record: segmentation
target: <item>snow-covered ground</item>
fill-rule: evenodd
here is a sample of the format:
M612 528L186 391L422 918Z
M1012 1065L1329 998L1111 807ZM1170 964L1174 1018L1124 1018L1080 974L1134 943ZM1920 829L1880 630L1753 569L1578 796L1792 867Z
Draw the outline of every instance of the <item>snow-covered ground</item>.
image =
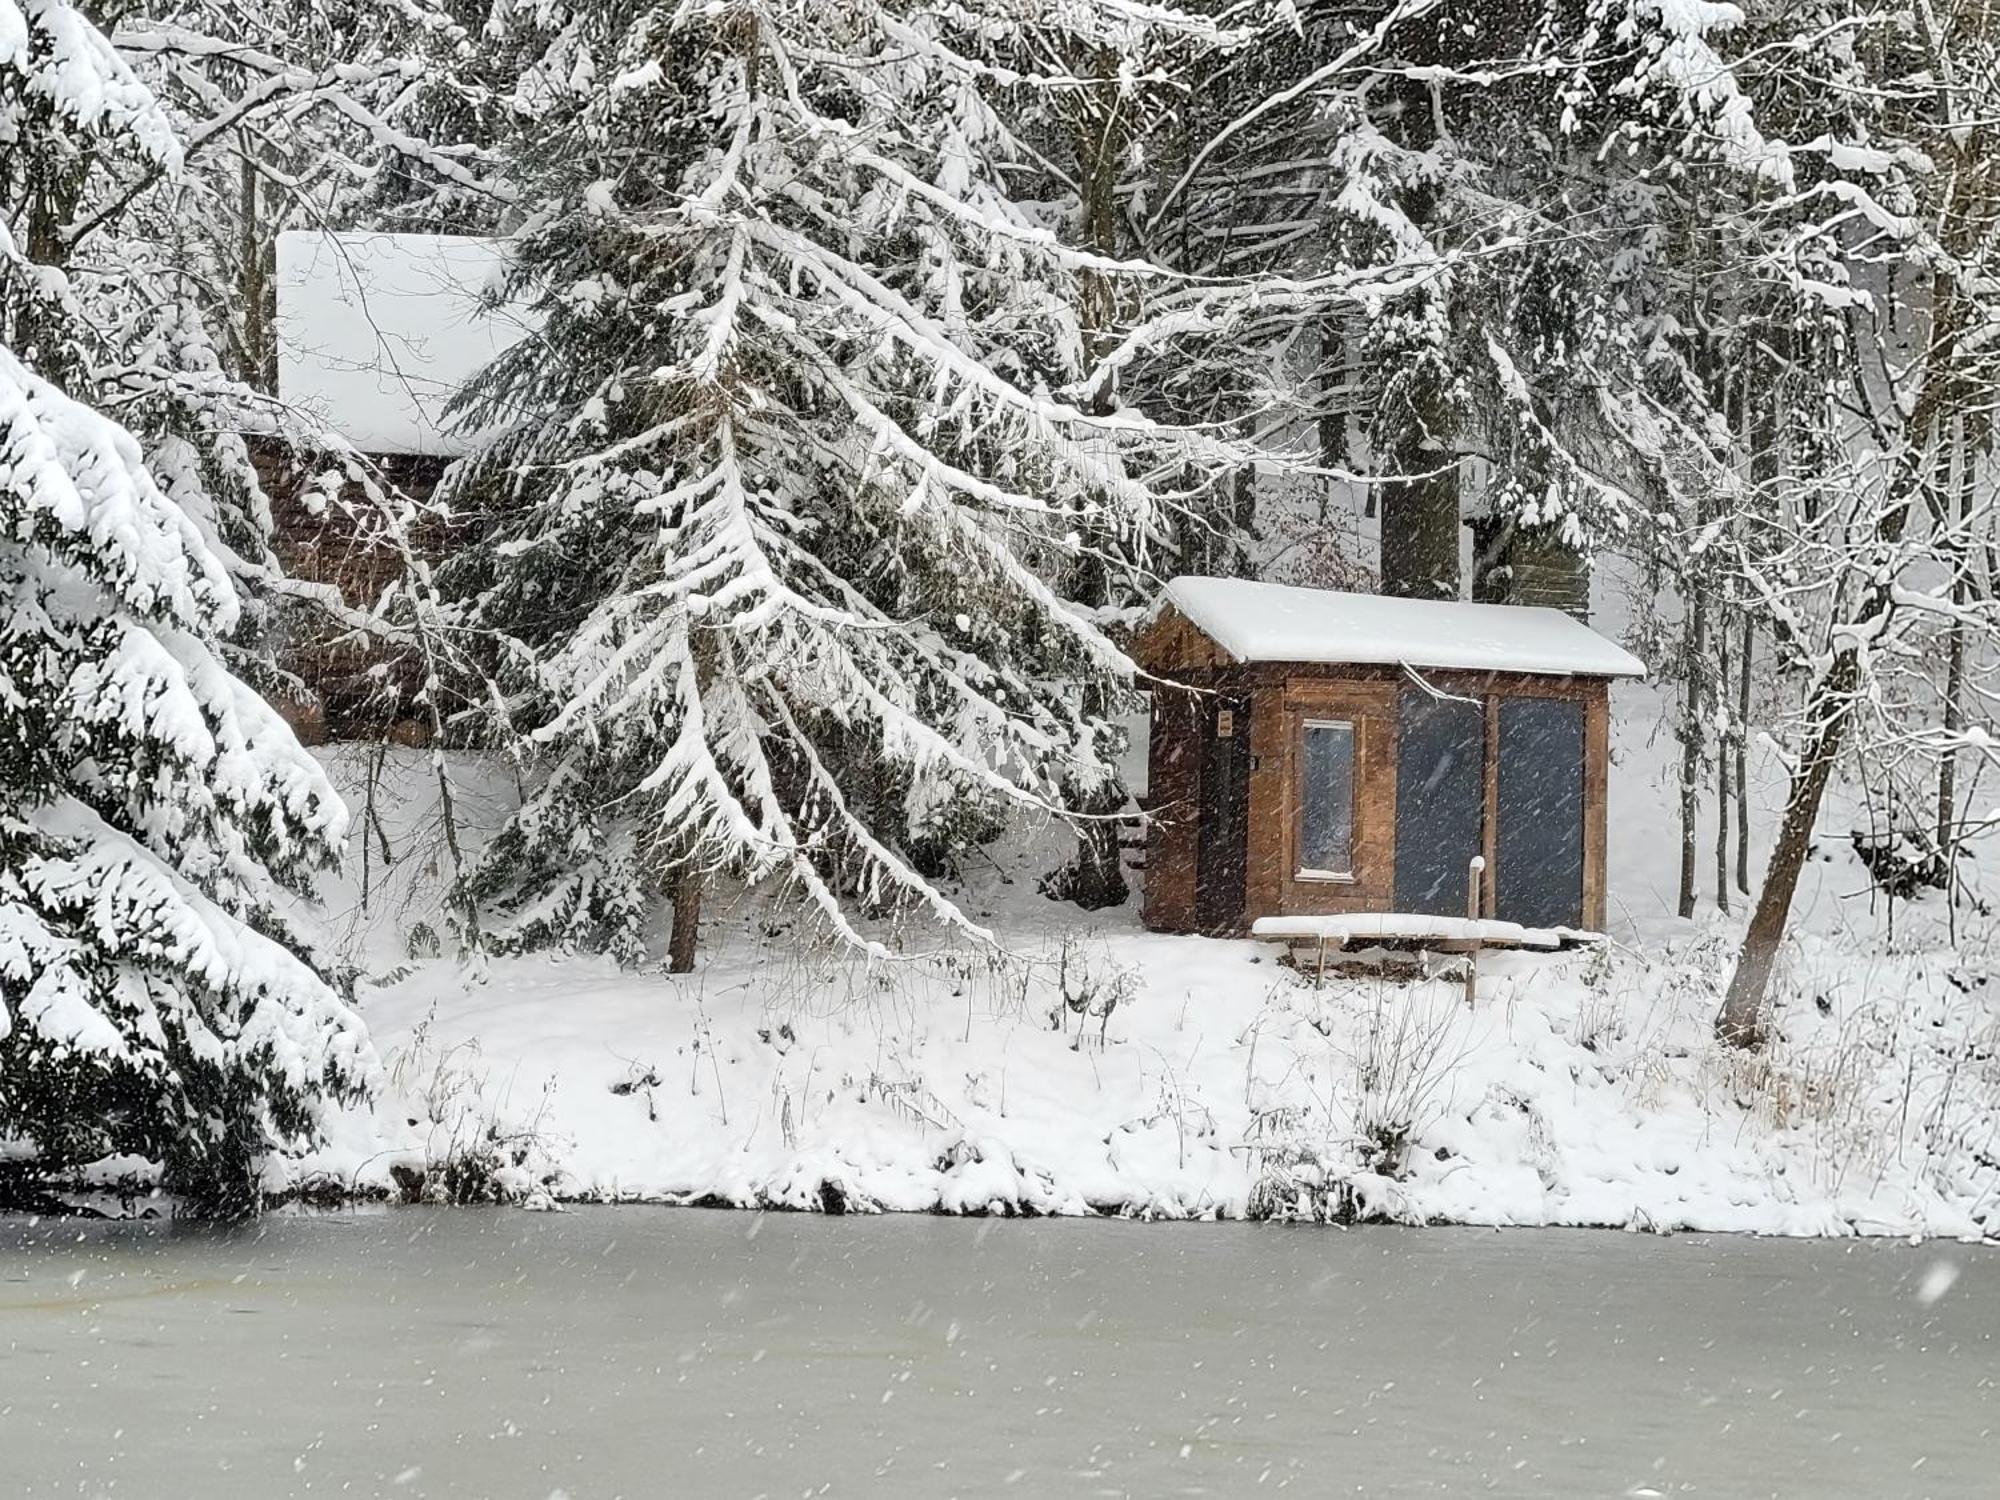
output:
M402 863L360 903L358 869L333 893L328 939L376 976L360 993L389 1081L373 1115L352 1115L300 1172L382 1191L428 1169L429 1190L871 1209L1219 1216L1360 1214L1408 1221L1972 1236L2000 1226L2000 1048L1991 975L2000 920L1961 907L1954 945L1939 902L1887 909L1841 838L1829 838L1802 888L1771 1054L1753 1059L1715 1046L1709 1028L1735 947L1730 918L1681 922L1670 913L1676 845L1650 695L1625 688L1613 788L1613 945L1586 953L1486 955L1473 1009L1456 981L1312 980L1279 963L1280 945L1147 934L1127 909L1092 919L1036 895L1032 872L1054 861L1049 846L1002 851L967 896L1017 950L1002 962L970 952L873 965L809 942L783 910L754 902L717 916L697 975L627 972L594 958L503 960L471 975L453 961L403 957L420 913L402 895L424 855L422 777L413 760L390 776L384 832ZM351 786L358 761L338 752L335 767Z

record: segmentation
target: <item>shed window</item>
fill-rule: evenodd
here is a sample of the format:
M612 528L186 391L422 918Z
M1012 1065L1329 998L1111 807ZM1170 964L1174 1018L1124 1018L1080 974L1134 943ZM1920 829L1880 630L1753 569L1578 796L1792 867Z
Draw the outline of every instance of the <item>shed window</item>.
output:
M1303 726L1299 776L1299 875L1306 878L1351 879L1353 875L1355 780L1354 770L1355 726L1349 721L1307 720Z

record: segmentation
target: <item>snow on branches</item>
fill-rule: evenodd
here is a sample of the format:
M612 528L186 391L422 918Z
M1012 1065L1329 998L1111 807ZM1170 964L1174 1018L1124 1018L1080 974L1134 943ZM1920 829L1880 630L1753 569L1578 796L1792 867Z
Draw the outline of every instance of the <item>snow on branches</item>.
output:
M1116 731L1083 703L1083 685L1122 683L1132 671L1098 607L1133 585L1082 598L1079 575L1136 580L1175 511L1197 501L1242 454L1229 443L1133 403L1134 365L1171 357L1225 322L1232 290L1178 291L1171 334L1148 321L1159 272L1078 241L1074 200L1016 123L1075 80L1028 77L1029 57L1091 56L1096 76L1120 76L1069 34L1029 46L1014 6L914 15L866 1L759 0L706 9L629 3L580 11L551 50L543 107L520 146L542 206L519 239L519 283L539 295L542 332L501 358L467 408L505 430L455 476L454 503L493 511L492 543L455 569L472 625L495 632L514 687L505 712L533 748L534 790L474 878L497 915L491 941L635 943L645 876L673 866L794 882L835 930L862 943L857 914L914 901L950 926L977 931L936 880L972 830L1009 805L1063 814L1115 778Z
M0 346L0 1142L31 1170L61 1170L109 1153L138 1153L163 1163L169 1184L222 1207L254 1198L268 1154L314 1136L322 1102L365 1090L375 1065L359 1020L302 955L276 904L331 858L346 824L339 798L278 717L218 656L242 608L227 565L183 501L203 511L198 464L175 464L179 500L160 488L132 434L56 382L89 389L98 373L48 312L81 309L59 262L61 215L93 200L107 161L172 172L181 155L153 97L76 9L44 0L0 13L0 95L13 127L3 152L7 223L0 226L0 287L13 348ZM33 39L17 45L12 24L25 14Z
M248 1129L252 1153L310 1134L315 1099L361 1089L373 1066L359 1022L292 947L272 908L277 893L329 857L346 821L339 799L272 710L224 669L212 646L237 609L228 579L192 524L152 483L133 439L0 353L0 600L0 702L6 705L0 753L0 1134L22 1136L55 1159L127 1150L168 1161L178 1180L191 1184L247 1165L226 1159Z

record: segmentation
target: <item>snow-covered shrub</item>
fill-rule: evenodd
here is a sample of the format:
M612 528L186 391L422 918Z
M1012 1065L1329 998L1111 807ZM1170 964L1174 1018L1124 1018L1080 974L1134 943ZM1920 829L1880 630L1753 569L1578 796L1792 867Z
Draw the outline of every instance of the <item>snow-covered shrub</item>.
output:
M489 1080L476 1039L439 1049L431 1044L429 1020L415 1027L407 1046L396 1055L389 1071L394 1092L413 1100L419 1113L407 1122L419 1134L417 1158L395 1162L389 1173L402 1202L444 1205L507 1203L546 1206L557 1179L541 1129L539 1109L524 1121L503 1123L503 1111L488 1093Z
M1618 983L1611 944L1606 943L1592 949L1582 970L1577 977L1582 993L1576 1008L1570 1034L1576 1044L1593 1053L1600 1052L1625 1034L1630 1010L1636 999L1633 985Z
M1284 1104L1251 1110L1242 1148L1249 1158L1251 1183L1245 1211L1247 1218L1349 1223L1355 1215L1355 1201L1347 1175L1351 1165L1343 1154L1332 1147L1324 1128L1315 1128L1315 1111L1296 1105Z
M1248 1154L1251 1180L1247 1211L1252 1216L1343 1223L1383 1213L1382 1195L1408 1174L1413 1147L1451 1104L1451 1079L1470 1047L1469 1017L1455 987L1428 981L1405 984L1377 978L1308 989L1303 985L1280 987L1250 1032L1248 1122L1242 1148ZM1258 1080L1255 1044L1266 1030L1275 1033L1271 1051L1291 1059L1289 1073L1276 1090Z
M1380 982L1372 984L1372 1004L1354 1061L1356 1093L1352 1119L1362 1170L1391 1179L1403 1174L1412 1144L1439 1111L1450 1075L1466 1050L1465 1012L1449 988L1435 984L1396 986Z
M1094 1017L1098 1022L1098 1045L1105 1042L1112 1013L1137 997L1140 979L1133 968L1117 963L1099 942L1097 954L1090 953L1087 938L1078 933L1065 933L1060 941L1057 960L1057 1002L1051 1011L1052 1029L1063 1030L1068 1016L1073 1016L1076 1029L1071 1049L1078 1050L1085 1044L1085 1024Z

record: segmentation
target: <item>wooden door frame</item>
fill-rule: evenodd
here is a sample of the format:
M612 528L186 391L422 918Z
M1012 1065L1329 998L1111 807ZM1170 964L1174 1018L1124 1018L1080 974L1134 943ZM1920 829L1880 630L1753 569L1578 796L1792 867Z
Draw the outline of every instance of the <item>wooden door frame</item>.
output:
M1578 701L1583 711L1581 786L1582 808L1582 879L1580 919L1586 929L1602 931L1605 923L1608 828L1608 679L1599 678L1523 678L1509 678L1503 692L1495 682L1486 689L1487 712L1483 854L1486 861L1480 912L1489 919L1496 915L1498 868L1497 847L1500 704L1510 699L1535 698Z
M1394 681L1330 675L1287 677L1280 692L1271 694L1277 722L1263 742L1276 748L1275 776L1267 783L1261 825L1254 841L1270 867L1262 891L1261 908L1276 914L1382 911L1393 901L1396 843L1398 688ZM1352 880L1299 878L1299 785L1303 770L1303 733L1308 720L1350 721L1355 725L1354 808L1354 867Z
M1245 687L1219 687L1205 702L1198 739L1197 803L1199 810L1195 831L1190 928L1201 933L1239 932L1249 925L1251 866L1255 842L1252 803L1252 775L1255 764L1253 737L1258 723L1254 694ZM1229 738L1240 766L1238 796L1241 812L1238 827L1240 851L1237 897L1232 912L1216 915L1204 897L1203 871L1205 854L1220 836L1219 799L1212 797L1208 772L1215 747L1223 737L1217 733L1219 714L1232 710L1241 722L1233 724Z

